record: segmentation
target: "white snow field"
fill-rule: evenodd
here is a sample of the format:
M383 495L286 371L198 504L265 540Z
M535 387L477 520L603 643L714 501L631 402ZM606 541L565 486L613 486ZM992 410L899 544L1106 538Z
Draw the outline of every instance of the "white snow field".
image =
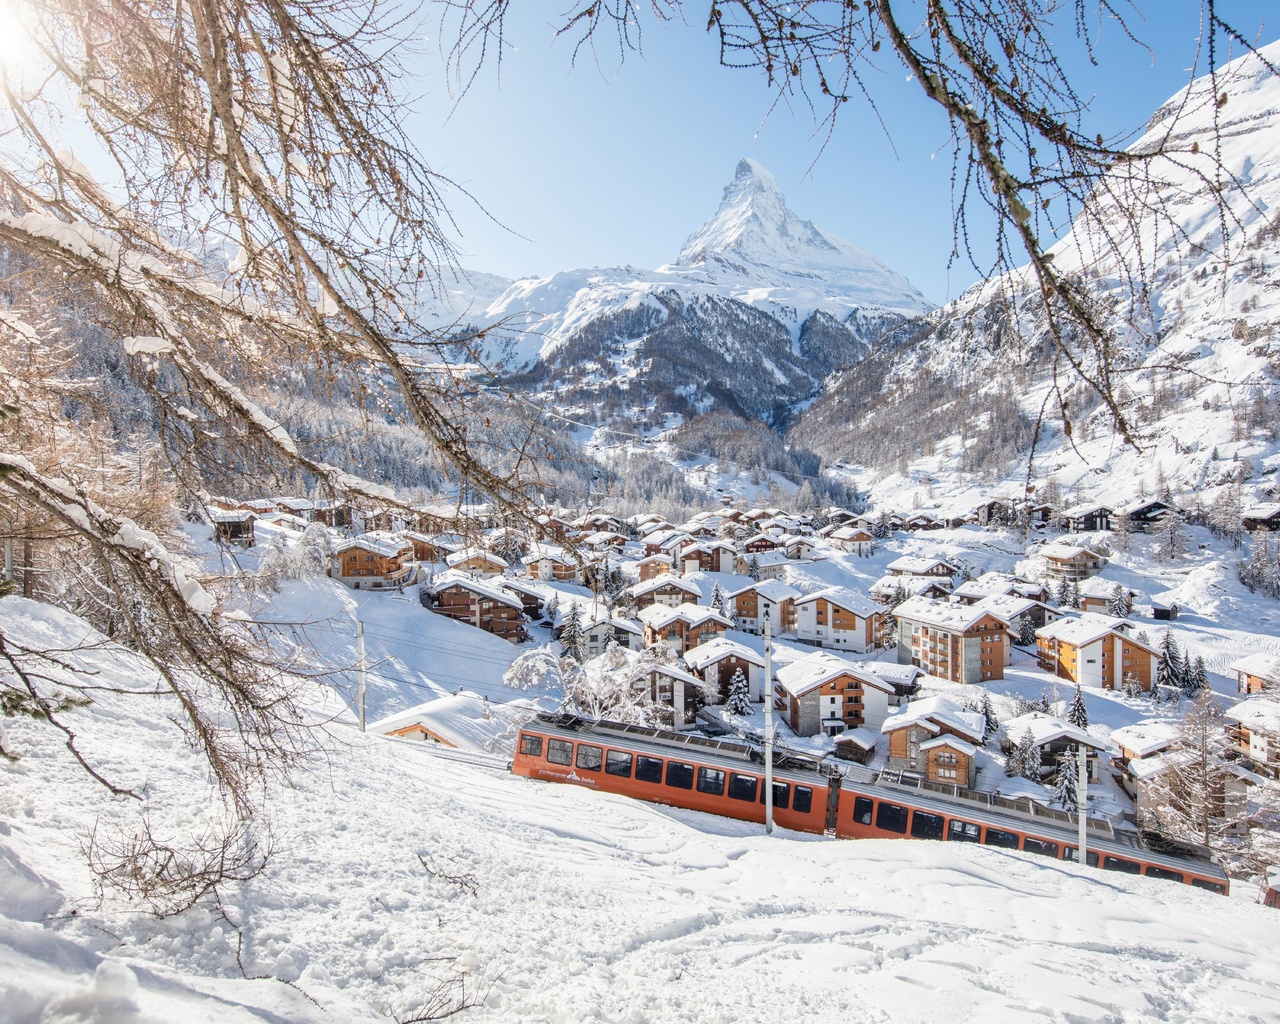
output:
M159 921L114 898L99 906L81 846L88 831L133 830L145 815L160 834L200 833L220 807L165 703L154 697L102 693L92 706L65 714L83 752L107 777L142 797L112 797L71 760L56 729L24 719L5 720L4 746L19 760L0 759L0 1023L9 1024L379 1021L413 1018L440 978L455 978L479 1004L458 1019L499 1022L985 1021L1016 1022L1274 1021L1280 1018L1280 917L1240 892L1228 899L1176 884L1086 870L991 849L923 842L845 841L781 832L765 837L760 827L519 778L477 754L458 761L428 746L362 736L337 720L315 728L324 755L289 786L275 783L265 808L277 849L265 873L175 917ZM12 597L0 600L0 617L12 642L63 648L97 636L67 613ZM154 677L135 657L107 642L66 657L98 673L102 684L146 691ZM319 723L338 705L318 690L313 702Z

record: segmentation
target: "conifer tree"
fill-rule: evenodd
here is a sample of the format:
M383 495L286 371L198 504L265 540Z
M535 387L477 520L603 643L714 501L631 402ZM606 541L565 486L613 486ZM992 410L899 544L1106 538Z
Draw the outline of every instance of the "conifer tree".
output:
M1079 609L1081 602L1079 586L1076 581L1072 581L1067 585L1066 598L1066 605L1072 609Z
M1114 545L1118 550L1127 551L1131 549L1132 526L1130 514L1123 508L1116 512L1113 518L1111 531Z
M1070 582L1064 575L1058 581L1054 593L1054 599L1056 604L1060 607L1068 607L1070 592Z
M1181 688L1185 670L1182 657L1171 629L1166 629L1160 644L1160 657L1157 669L1157 682L1162 686Z
M559 638L566 655L581 663L585 660L585 654L586 634L582 627L578 603L574 602L561 629Z
M725 598L718 581L714 584L710 599L710 606L718 612L723 613Z
M1029 726L1018 744L1018 758L1021 769L1020 774L1029 781L1042 782L1041 755Z
M1006 757L1005 768L1005 775L1010 778L1021 777L1024 771L1024 764L1021 746L1016 744L1011 747Z
M1132 610L1131 599L1127 590L1118 583L1114 588L1108 602L1108 611L1114 618L1128 618Z
M729 692L725 706L727 712L737 715L749 715L752 711L748 682L741 668L737 668L730 681Z
M1195 697L1203 690L1209 689L1209 681L1207 671L1202 657L1197 656L1194 662L1187 671L1185 680L1182 689L1187 696Z
M980 708L985 720L983 739L985 745L1000 728L1000 723L989 692L984 689Z
M1078 794L1078 771L1077 760L1073 753L1063 757L1060 762L1056 780L1053 789L1053 801L1062 809L1068 812L1075 812L1079 809Z
M1077 682L1074 695L1066 711L1066 716L1067 721L1081 729L1086 729L1089 723L1086 703L1079 683Z
M1025 615L1019 620L1018 643L1020 646L1029 647L1036 645L1036 627L1034 622L1029 616Z
M761 571L757 555L753 554L748 565L748 576L755 582L759 582L761 578Z

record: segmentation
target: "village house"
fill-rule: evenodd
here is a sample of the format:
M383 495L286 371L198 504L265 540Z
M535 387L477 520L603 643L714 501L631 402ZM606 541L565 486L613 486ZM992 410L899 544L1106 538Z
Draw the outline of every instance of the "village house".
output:
M521 601L525 616L531 620L537 620L543 617L545 612L547 599L544 591L526 580L504 577L495 581L500 588L509 593Z
M646 555L665 553L671 556L675 559L685 544L694 540L689 534L681 530L672 528L655 531L646 535L643 540L644 550Z
M884 646L885 610L867 598L843 587L829 587L795 600L794 607L796 639L822 647L862 653Z
M916 511L905 517L903 524L907 531L935 530L944 528L946 524L941 520L930 513L922 511Z
M775 706L787 715L790 727L799 737L824 733L835 736L848 730L864 727L874 732L880 729L888 714L888 698L891 688L879 678L828 652L817 651L777 670L774 691Z
M583 577L583 569L579 561L568 554L564 549L553 545L537 544L523 560L523 564L528 575L532 578L546 581L552 580L581 584Z
M352 508L349 503L330 499L319 499L314 502L313 515L313 520L332 528L345 528L351 526L353 518Z
M1137 595L1131 590L1122 586L1114 581L1098 577L1094 577L1081 581L1078 585L1081 610L1108 614L1117 595L1126 600L1130 608Z
M448 571L436 577L428 590L432 611L517 643L526 639L522 600L494 583L474 578L461 571Z
M1253 694L1267 690L1280 691L1280 656L1264 653L1256 653L1232 662L1227 668L1237 674L1238 692L1246 694Z
M1000 595L1014 595L1042 603L1047 602L1049 596L1048 589L1043 583L1030 581L1011 574L995 572L987 572L974 579L967 580L954 589L953 596L961 603L971 604L987 596Z
M1030 732L1034 746L1039 751L1041 776L1045 781L1055 777L1063 759L1069 756L1075 757L1078 746L1083 745L1087 751L1088 782L1095 785L1099 780L1099 756L1105 749L1104 745L1082 729L1055 717L1036 712L1029 712L1005 722L1003 726L1008 746L1015 747L1021 743L1026 733Z
M1280 531L1280 503L1273 502L1255 505L1242 510L1241 519L1243 529L1247 532L1261 531L1272 532Z
M729 687L736 671L741 670L747 682L750 699L755 703L764 700L763 676L764 659L752 649L740 643L721 637L701 644L686 651L682 657L689 670L703 681L705 698L708 704L724 704L729 696Z
M624 597L634 603L637 608L642 610L655 604L673 608L685 603L700 601L702 597L701 590L697 585L672 574L666 573L640 582L629 587L623 591Z
M579 599L568 601L557 609L555 622L553 626L553 636L559 639L564 626L572 613L573 608L577 608L582 636L582 652L584 659L589 660L602 654L611 640L623 649L639 651L643 648L643 629L632 621L611 615L607 609L593 601Z
M924 674L919 667L908 664L904 665L894 661L862 661L859 666L861 671L872 673L892 688L888 699L889 707L900 707L910 702L918 693L920 689L919 677Z
M748 559L753 555L760 555L766 552L772 552L778 550L782 545L780 537L759 533L745 540L741 545L741 554Z
M800 592L777 579L764 579L751 583L725 596L732 609L738 630L759 636L763 631L763 617L769 615L771 632L775 635L794 631L796 624L796 599L800 597Z
M980 607L914 597L894 609L898 624L898 659L900 663L916 665L928 673L958 683L974 683L1003 678L1010 638L1005 625L998 617Z
M1005 666L1012 663L1013 644L1023 635L1024 622L1029 623L1032 629L1038 629L1047 621L1054 621L1060 617L1061 613L1048 608L1039 602L1015 595L990 595L968 606L975 611L989 612L1004 625L1010 640L1005 646Z
M900 603L908 598L918 596L927 598L944 600L950 596L951 580L946 577L920 576L899 576L885 575L868 589L869 596L877 603L891 607Z
M757 554L739 553L735 565L738 574L749 575L754 564L761 579L781 579L786 575L788 559L784 551L776 550L770 550Z
M1057 581L1063 579L1074 582L1079 582L1099 572L1103 567L1105 560L1103 556L1085 547L1052 542L1043 546L1039 553L1046 561L1046 575L1052 580Z
M902 577L906 576L944 578L950 583L959 568L943 560L939 559L911 556L902 556L890 562L886 567L887 576Z
M679 730L692 729L696 723L696 713L702 685L698 678L674 665L648 663L642 672L631 679L631 688L646 693L649 699L661 709L667 709L661 716L662 725Z
M1117 518L1122 514L1127 514L1129 518L1129 528L1131 532L1142 533L1150 533L1162 516L1173 507L1166 502L1158 499L1135 501L1119 508L1114 514Z
M471 573L480 577L501 576L508 567L508 563L500 557L482 548L476 547L466 547L447 555L445 559L446 566L451 570Z
M310 499L294 497L285 497L276 499L276 504L279 510L309 523L315 520L316 507L314 502Z
M425 534L414 531L406 531L401 536L412 545L413 560L426 563L444 563L446 558L457 550L457 545L438 536Z
M788 534L783 536L784 552L790 560L803 560L813 558L815 547L811 539L802 535Z
M493 710L484 696L464 689L452 694L446 694L369 724L368 732L400 739L432 743L451 748L480 752L485 751L493 736ZM508 711L513 704L530 708L530 702L523 700L504 704Z
M1147 757L1132 759L1127 765L1129 785L1124 788L1133 793L1138 827L1158 831L1160 827L1157 812L1169 792L1162 779L1166 772L1180 770L1191 766L1195 758L1194 751L1174 747ZM1257 776L1240 764L1226 763L1221 772L1215 772L1211 781L1212 789L1207 798L1210 828L1228 834L1243 834L1248 826L1242 821L1247 805L1249 787L1257 781Z
M1038 660L1043 670L1085 687L1112 689L1124 688L1126 679L1131 679L1147 692L1155 680L1159 654L1154 648L1129 635L1132 626L1127 620L1091 613L1053 621L1036 632Z
M1112 776L1131 799L1137 799L1139 789L1138 776L1142 772L1141 763L1146 759L1164 753L1177 743L1180 731L1177 724L1171 721L1146 720L1111 731L1110 740L1118 749L1118 753L1111 755Z
M210 509L208 514L215 540L225 543L234 543L243 547L252 547L255 541L255 521L257 517L253 512L244 509L230 511L215 509Z
M672 572L673 560L671 556L666 554L657 554L644 557L637 562L636 566L639 579L642 583L659 575Z
M699 571L732 573L734 569L736 550L733 545L726 542L709 540L699 542L685 547L679 554L679 560L685 574Z
M983 744L986 723L983 714L962 709L952 700L941 695L912 702L887 718L881 727L881 732L888 740L888 768L919 773L928 781L975 788L977 771L976 752Z
M1280 702L1265 696L1251 698L1233 706L1224 712L1227 735L1233 745L1249 762L1249 766L1254 772L1272 779L1280 779Z
M872 554L875 547L875 540L871 533L862 528L850 525L842 525L832 529L827 538L830 542L841 550L861 556Z
M1114 510L1108 506L1093 504L1081 504L1065 510L1062 515L1066 529L1075 533L1108 531L1112 529Z
M338 543L331 554L328 575L354 589L375 589L398 588L411 581L412 569L412 546L398 538L383 534L366 534Z
M249 499L240 502L234 507L238 510L251 512L260 517L274 513L279 510L275 502L268 499Z
M706 606L686 602L675 608L670 608L660 604L649 605L640 612L638 617L644 628L644 642L646 647L666 642L677 654L724 635L732 626L732 622L717 611Z

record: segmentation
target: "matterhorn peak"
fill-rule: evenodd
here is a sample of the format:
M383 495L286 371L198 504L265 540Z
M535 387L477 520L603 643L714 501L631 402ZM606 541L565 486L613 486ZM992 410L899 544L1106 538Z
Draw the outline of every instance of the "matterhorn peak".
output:
M714 216L688 238L675 261L675 266L701 270L720 275L728 273L762 287L804 287L833 297L843 296L858 303L920 313L932 307L910 282L887 268L869 252L828 235L790 210L777 179L757 161L744 156L736 166L734 179L724 189L720 205Z

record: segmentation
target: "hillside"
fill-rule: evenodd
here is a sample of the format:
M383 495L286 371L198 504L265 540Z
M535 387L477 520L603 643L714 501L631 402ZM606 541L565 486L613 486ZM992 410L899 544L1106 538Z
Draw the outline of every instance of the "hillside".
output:
M198 766L160 704L137 696L107 694L70 716L85 750L120 783L145 789L143 802L110 798L72 762L53 731L18 720L4 736L18 762L1 761L0 1002L7 1022L138 1021L372 1021L413 1015L440 978L464 979L467 994L484 1002L460 1019L501 1022L616 1021L936 1020L940 1011L963 1019L1109 1021L1270 1020L1280 988L1272 968L1280 949L1273 911L1173 884L1038 862L992 849L903 842L846 842L782 833L766 838L757 827L516 778L502 768L458 762L419 745L359 737L342 717L314 732L323 757L317 769L273 790L268 808L277 851L264 874L174 918L156 921L123 904L96 905L79 845L88 829L133 828L145 812L158 830L198 832L214 813ZM67 614L8 597L0 607L14 639L59 645L86 636L86 626ZM107 644L79 653L111 685L144 690L149 674L131 655ZM335 711L316 693L317 722Z

